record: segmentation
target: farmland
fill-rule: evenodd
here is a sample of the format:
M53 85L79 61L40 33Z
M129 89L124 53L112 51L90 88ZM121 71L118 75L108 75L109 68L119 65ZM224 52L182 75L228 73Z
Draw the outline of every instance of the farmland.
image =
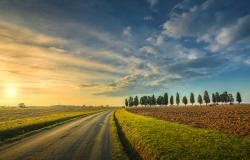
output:
M84 116L102 111L104 109L98 108L93 108L71 107L46 107L42 108L42 107L37 108L33 107L35 108L1 108L0 111L0 144L5 142L6 141L10 141L14 140L19 139L43 128L49 127L68 121L79 117Z
M116 111L115 116L119 125L118 129L122 132L124 137L120 137L120 139L126 139L129 144L128 146L135 150L135 151L141 159L201 159L247 159L249 155L249 151L250 139L246 137L241 137L233 135L227 134L217 131L210 130L192 127L191 126L175 123L157 119L140 115L129 112L123 109Z
M129 109L129 111L135 113L147 116L155 117L155 118L178 123L190 125L194 127L211 129L221 131L225 133L233 134L243 136L250 136L250 105L223 105L221 106L201 106L203 107L198 106L178 107L165 107L143 108L137 108Z

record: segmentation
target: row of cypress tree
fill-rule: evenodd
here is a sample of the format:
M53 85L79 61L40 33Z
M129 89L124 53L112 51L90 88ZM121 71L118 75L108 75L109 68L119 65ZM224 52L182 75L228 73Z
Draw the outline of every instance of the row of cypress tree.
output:
M168 93L165 93L163 96L161 95L156 98L154 94L151 96L143 96L139 98L140 97L136 96L134 98L130 96L129 98L125 99L125 106L127 107L138 106L139 104L142 106L151 106L158 105L162 106L162 105L166 106L170 104L170 105L174 105L174 97L175 96L171 95L169 100L168 95ZM204 91L203 98L199 93L197 100L197 104L198 102L201 106L204 102L207 105L211 103L216 104L218 105L219 103L224 104L230 103L230 104L234 103L234 99L233 95L227 92L224 92L220 94L219 92L213 93L210 101L210 95L209 97L208 91ZM195 102L196 104L194 93L190 93L190 95L189 102L187 96L183 96L182 101L182 102L185 106L189 103L193 105ZM180 103L180 95L177 91L175 99L175 104L178 106ZM236 95L236 100L239 104L243 101L242 100L240 92L237 92Z

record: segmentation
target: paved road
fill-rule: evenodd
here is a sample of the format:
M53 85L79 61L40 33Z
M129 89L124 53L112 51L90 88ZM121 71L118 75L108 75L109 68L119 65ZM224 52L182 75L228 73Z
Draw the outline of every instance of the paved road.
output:
M111 111L107 111L89 116L68 123L40 133L17 142L10 145L1 147L0 150L0 160L107 160L111 159L111 141L109 129L109 118Z

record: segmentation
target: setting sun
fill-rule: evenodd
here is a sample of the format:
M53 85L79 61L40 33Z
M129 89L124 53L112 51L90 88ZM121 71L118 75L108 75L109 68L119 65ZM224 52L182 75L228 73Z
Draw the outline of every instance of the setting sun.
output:
M11 84L9 84L6 89L6 95L9 97L14 97L17 93L17 89L15 85Z

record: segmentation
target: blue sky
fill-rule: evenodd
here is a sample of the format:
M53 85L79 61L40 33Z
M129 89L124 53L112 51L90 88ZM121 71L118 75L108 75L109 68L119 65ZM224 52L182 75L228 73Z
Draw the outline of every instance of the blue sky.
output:
M222 92L226 90L234 94L238 91L242 92L244 102L250 102L250 16L250 3L246 0L223 0L219 1L211 0L199 0L195 1L187 0L95 0L28 0L24 1L12 0L0 0L0 7L0 50L0 74L3 78L0 87L3 91L12 83L23 96L15 97L15 102L26 100L33 104L44 102L46 98L51 97L47 104L63 103L88 104L107 104L118 105L123 103L123 98L132 95L154 94L158 95L167 92L174 94L178 91L183 95L187 95L192 91L197 95L207 89L210 93L217 91ZM56 90L63 100L51 98ZM3 104L9 104L10 99L2 99ZM62 92L60 88L66 88Z

